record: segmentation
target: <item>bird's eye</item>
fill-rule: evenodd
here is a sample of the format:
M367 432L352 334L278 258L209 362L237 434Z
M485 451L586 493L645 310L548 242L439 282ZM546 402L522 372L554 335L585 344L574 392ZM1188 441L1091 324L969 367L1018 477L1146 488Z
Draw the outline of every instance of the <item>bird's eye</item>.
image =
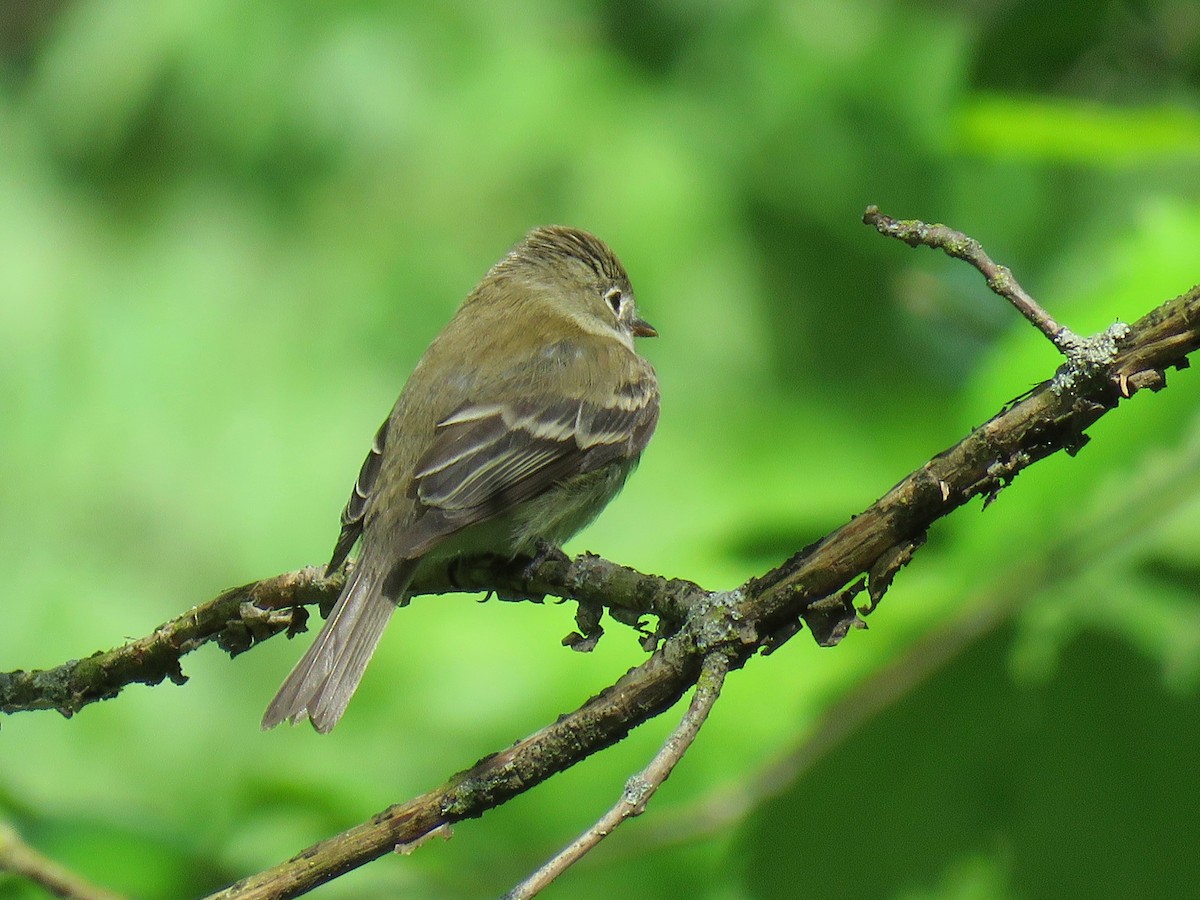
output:
M613 288L606 292L604 299L610 306L615 314L620 315L624 300L623 292L618 288Z

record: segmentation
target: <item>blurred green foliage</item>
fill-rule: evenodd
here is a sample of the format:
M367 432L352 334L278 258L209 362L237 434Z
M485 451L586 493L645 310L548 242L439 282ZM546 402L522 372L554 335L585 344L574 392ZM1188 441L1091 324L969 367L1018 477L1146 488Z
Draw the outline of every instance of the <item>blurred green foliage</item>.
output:
M5 574L0 670L47 666L122 642L227 586L326 559L339 511L369 440L422 349L484 270L532 225L561 221L595 230L622 255L660 340L648 345L665 393L660 431L623 497L571 547L720 588L735 585L835 526L1057 365L1053 350L960 263L881 239L857 223L863 207L949 223L981 239L1055 315L1079 332L1134 318L1200 279L1200 8L1188 0L1040 3L1029 0L800 0L796 2L252 3L229 0L9 0L0 9L0 552ZM567 897L1160 897L1195 881L1197 697L1200 692L1200 505L1195 375L1185 372L1101 422L1080 457L1048 459L1021 476L982 517L969 509L940 524L862 633L830 652L800 640L733 676L703 736L652 806L555 889ZM327 738L303 729L258 733L258 716L301 648L280 639L233 661L208 648L186 659L186 687L135 688L68 721L44 712L7 718L0 733L0 811L38 848L111 888L149 899L196 896L278 860L438 781L575 706L642 657L631 635L616 625L591 656L562 650L570 608L420 598L396 618L345 721ZM665 716L619 746L408 858L382 860L323 889L322 897L488 897L502 892L598 815L671 728ZM966 610L1002 610L1006 623L749 809L706 830L687 811L722 791L741 792L768 763L795 751L855 688ZM0 874L0 897L39 895Z

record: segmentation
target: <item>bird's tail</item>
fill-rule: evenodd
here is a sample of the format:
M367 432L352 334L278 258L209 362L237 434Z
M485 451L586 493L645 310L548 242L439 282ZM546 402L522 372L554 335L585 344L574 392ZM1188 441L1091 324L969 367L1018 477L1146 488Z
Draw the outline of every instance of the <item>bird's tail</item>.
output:
M331 730L345 711L396 605L383 591L385 581L394 585L395 581L360 565L354 569L340 597L316 639L285 680L264 714L261 725L264 730L271 729L286 719L295 724L307 716L318 732L325 733Z

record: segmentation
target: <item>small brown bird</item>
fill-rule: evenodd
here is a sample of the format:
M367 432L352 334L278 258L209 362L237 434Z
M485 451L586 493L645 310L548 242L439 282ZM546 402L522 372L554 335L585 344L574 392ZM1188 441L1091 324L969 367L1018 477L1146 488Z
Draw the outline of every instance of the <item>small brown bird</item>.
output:
M534 229L485 275L423 355L375 439L342 515L342 529L326 574L334 572L361 538L361 555L321 632L283 684L261 720L263 729L308 717L319 732L328 732L342 716L390 617L422 565L441 563L463 552L532 553L543 543L556 547L589 523L620 490L654 431L659 413L659 393L654 368L634 351L634 337L654 337L657 332L637 315L632 287L622 265L606 245L588 232L558 226Z

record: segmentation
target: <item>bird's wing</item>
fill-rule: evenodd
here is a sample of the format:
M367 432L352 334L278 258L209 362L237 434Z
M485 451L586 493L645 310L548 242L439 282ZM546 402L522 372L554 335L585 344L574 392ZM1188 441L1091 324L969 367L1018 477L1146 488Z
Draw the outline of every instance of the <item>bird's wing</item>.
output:
M547 400L532 398L507 403L467 404L439 423L433 444L418 462L414 474L415 495L424 510L407 536L405 556L423 553L438 539L472 525L501 516L556 484L620 459L636 459L650 439L658 418L658 390L651 370L647 367L625 380L601 402L575 398Z
M382 461L389 422L385 421L377 431L370 450L362 465L359 475L341 515L341 531L326 572L327 578L343 563L362 532L368 501L373 492Z

